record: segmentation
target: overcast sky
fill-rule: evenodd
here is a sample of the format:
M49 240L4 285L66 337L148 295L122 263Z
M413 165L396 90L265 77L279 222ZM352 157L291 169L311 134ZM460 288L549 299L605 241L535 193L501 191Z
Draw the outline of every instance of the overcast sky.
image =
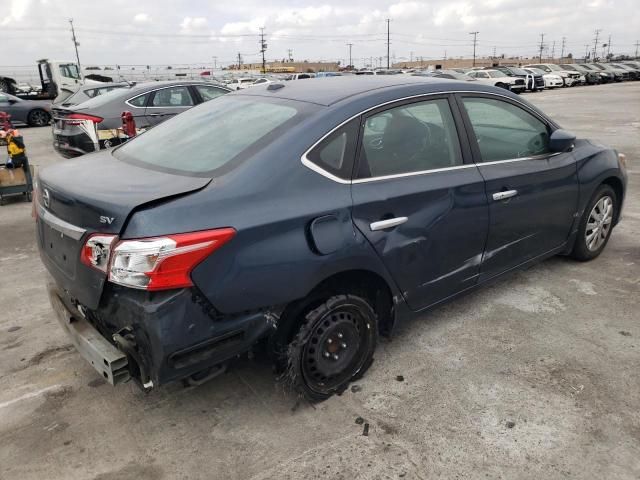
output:
M634 54L636 41L640 39L640 0L549 0L409 1L353 0L347 1L271 0L1 0L0 39L2 46L0 65L31 65L39 58L70 60L75 56L67 19L73 17L80 48L80 59L83 65L211 64L215 55L219 64L231 63L241 51L245 62L257 62L259 58L258 34L264 25L268 43L267 60L287 58L289 48L295 60L348 60L348 43L352 43L353 60L356 65L362 64L364 58L386 56L386 17L391 19L391 56L400 61L414 57L433 58L471 56L473 49L471 31L478 31L478 57L496 54L536 56L541 33L545 34L544 42L550 53L555 40L555 55L559 57L563 36L566 40L565 53L583 57L586 43L593 49L595 30L601 28L599 48L611 38L612 52Z

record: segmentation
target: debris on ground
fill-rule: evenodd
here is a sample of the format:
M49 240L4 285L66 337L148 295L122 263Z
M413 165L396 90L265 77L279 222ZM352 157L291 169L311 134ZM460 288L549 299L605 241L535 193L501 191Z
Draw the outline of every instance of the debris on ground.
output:
M516 425L515 422L511 421L507 421L506 423L506 427L510 429L512 428Z
M631 333L627 331L619 331L619 335L620 333L621 335L630 337L631 335Z
M358 385L352 385L351 387L351 391L352 393L356 393L362 390L362 387Z
M398 375L397 374L396 379L399 382L403 382L404 380L404 376L402 375Z
M369 434L369 427L370 427L369 423L365 423L364 426L362 435L364 436L368 436Z
M365 422L364 418L363 418L359 416L355 419L355 423L359 425L363 424Z

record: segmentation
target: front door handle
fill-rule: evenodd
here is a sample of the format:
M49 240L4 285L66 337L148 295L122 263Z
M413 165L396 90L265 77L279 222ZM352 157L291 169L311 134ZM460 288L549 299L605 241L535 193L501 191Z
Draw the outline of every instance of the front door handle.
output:
M494 201L498 201L508 199L517 195L519 191L515 190L506 190L508 191L503 191L494 193L493 195L493 199Z
M408 217L395 217L397 218L392 218L379 221L371 223L370 226L371 231L376 231L383 230L395 227L407 222Z

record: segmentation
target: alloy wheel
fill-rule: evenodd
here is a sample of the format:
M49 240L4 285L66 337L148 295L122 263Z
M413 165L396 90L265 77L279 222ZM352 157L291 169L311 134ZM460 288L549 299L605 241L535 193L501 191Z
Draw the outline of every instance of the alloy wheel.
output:
M585 233L585 239L588 250L593 252L598 250L605 242L611 229L613 218L613 201L610 196L605 195L596 202L589 215L586 226Z

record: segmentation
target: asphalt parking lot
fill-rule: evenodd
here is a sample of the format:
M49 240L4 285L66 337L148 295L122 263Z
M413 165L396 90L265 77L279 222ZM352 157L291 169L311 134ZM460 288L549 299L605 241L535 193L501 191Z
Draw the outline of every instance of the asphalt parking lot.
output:
M392 340L381 340L373 366L355 388L315 406L299 403L276 382L269 366L244 359L225 375L197 388L169 385L146 395L131 383L113 389L74 351L51 311L43 283L44 270L36 250L30 204L14 200L0 210L0 479L287 479L312 478L356 479L497 478L538 479L571 478L640 479L640 82L546 91L525 96L570 131L613 146L628 155L630 183L622 219L602 256L587 264L556 257L401 326ZM43 167L63 160L52 151L50 128L23 129L31 163Z

